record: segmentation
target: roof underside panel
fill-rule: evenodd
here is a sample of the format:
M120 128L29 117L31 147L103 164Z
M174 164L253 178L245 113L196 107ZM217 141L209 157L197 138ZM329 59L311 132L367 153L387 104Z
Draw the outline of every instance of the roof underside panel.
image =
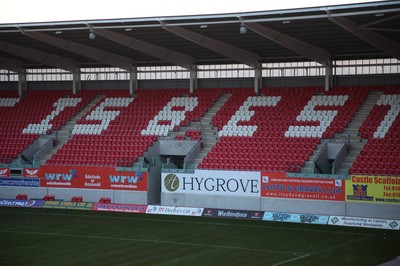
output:
M256 23L315 47L328 52L332 60L348 60L389 57L385 52L354 35L350 32L329 20L329 16L343 17L352 22L358 27L378 34L396 44L400 44L400 1L382 1L369 3L287 10L265 11L247 13L206 15L157 18L140 18L103 20L24 24L0 24L0 41L44 52L75 61L81 67L91 67L108 66L94 60L34 39L22 34L20 30L39 32L101 50L130 59L139 66L162 65L171 65L168 61L141 52L130 47L98 35L93 39L89 38L90 26L94 29L106 29L135 39L180 53L192 58L195 64L210 64L233 63L237 62L198 44L169 32L166 28L176 26L237 48L241 50L258 56L261 62L270 62L310 60L285 47L280 44L249 30L244 34L240 32L241 23ZM1 57L19 61L27 67L47 67L31 60L8 52L4 48L0 53Z

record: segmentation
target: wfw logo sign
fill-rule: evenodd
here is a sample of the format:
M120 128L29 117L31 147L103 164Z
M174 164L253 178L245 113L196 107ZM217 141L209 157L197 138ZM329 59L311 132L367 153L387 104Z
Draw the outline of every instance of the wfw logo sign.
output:
M141 173L140 175L136 175L136 174L132 176L124 176L110 175L109 178L111 183L122 183L127 184L125 183L131 184L135 184L139 181L143 181L141 180L143 179Z
M72 179L77 177L77 170L71 170L73 169L69 170L69 174L65 173L45 173L46 180L53 181L71 181Z
M180 184L178 176L177 176L174 174L169 174L165 177L164 182L164 186L168 191L172 192L176 191L179 187L179 183Z

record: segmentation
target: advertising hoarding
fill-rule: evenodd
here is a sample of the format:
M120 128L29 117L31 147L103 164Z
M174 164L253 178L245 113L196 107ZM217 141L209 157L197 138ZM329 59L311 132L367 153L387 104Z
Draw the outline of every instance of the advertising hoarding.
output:
M229 171L199 170L195 170L195 173L162 173L162 192L169 193L182 193L199 194L218 195L241 196L260 197L260 172Z
M325 226L328 222L329 216L310 214L297 214L278 212L265 212L263 218L261 218L265 221L273 221L286 222L299 223L320 224L325 224Z
M297 199L312 200L345 201L345 181L341 180L318 178L302 178L286 177L286 173L266 172L261 172L261 197Z
M40 187L40 180L36 178L0 178L0 186L9 186L28 187Z
M400 228L400 220L393 220L374 218L357 217L335 216L331 216L330 215L328 224L331 225L347 226L354 227L363 227L381 229L399 230Z
M10 177L10 168L0 168L0 177Z
M42 207L43 208L62 209L67 209L86 210L91 210L94 204L95 203L87 202L79 202L61 201L57 200L55 201L44 201Z
M400 204L400 177L378 176L352 175L350 180L346 180L346 201L353 202L362 202L382 204Z
M3 207L20 207L35 208L39 208L42 206L43 200L23 200L5 199L0 199L0 206Z
M94 203L92 210L97 211L116 212L138 213L146 213L147 205L126 204L110 204L98 203Z
M203 211L203 208L185 207L165 206L152 205L148 205L147 207L146 214L154 214L167 215L188 216L201 216Z
M38 174L41 180L41 187L73 188L98 189L124 190L137 191L147 191L147 172L135 171L118 171L112 167L82 166L53 166L45 165L40 167Z
M261 220L264 212L260 211L235 210L221 209L217 209L205 208L203 212L202 216L206 217L221 218L237 219L256 220Z

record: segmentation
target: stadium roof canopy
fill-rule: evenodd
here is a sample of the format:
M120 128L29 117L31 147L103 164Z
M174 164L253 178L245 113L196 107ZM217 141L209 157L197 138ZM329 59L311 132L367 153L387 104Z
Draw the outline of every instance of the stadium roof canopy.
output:
M91 67L112 66L128 69L132 66L177 65L189 69L194 65L234 63L242 63L253 67L264 62L276 62L309 60L316 61L324 65L329 64L330 60L346 60L390 57L400 59L400 1L383 1L367 3L244 13L167 17L139 18L13 24L0 24L0 68L9 69L54 67L70 70L76 67Z

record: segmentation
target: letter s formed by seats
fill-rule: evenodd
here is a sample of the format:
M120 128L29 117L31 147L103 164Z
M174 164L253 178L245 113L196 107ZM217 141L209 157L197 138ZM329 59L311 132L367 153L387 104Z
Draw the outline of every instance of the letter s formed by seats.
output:
M338 106L338 109L345 104L349 97L348 95L314 95L311 99L296 118L297 122L319 122L319 125L315 126L301 126L291 125L288 129L284 134L285 137L304 137L321 138L336 116L337 116L338 112L337 110L316 110L316 107L321 106L321 107L328 106Z
M111 121L115 120L118 115L120 114L120 110L108 110L112 107L120 108L123 107L128 107L133 100L133 98L127 97L126 98L120 97L115 98L105 98L103 102L93 110L90 114L85 117L85 120L91 121L95 120L99 120L102 122L99 124L76 124L72 130L72 134L77 135L83 134L88 135L101 135L102 131L107 129ZM107 110L103 109L107 108Z

